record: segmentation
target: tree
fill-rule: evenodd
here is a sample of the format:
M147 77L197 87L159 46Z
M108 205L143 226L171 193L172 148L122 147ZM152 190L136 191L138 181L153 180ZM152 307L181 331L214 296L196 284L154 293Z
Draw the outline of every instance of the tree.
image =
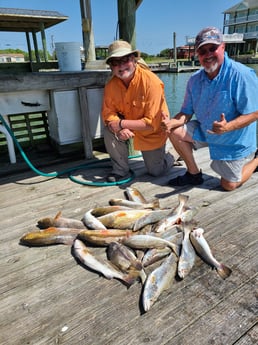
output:
M160 57L164 57L169 58L171 54L171 49L169 48L165 48L167 49L162 50L159 55Z

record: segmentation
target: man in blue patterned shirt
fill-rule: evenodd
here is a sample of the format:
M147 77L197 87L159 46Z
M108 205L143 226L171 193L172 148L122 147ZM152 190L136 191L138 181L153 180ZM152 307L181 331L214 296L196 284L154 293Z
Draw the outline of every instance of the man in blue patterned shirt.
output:
M203 183L202 171L198 168L192 150L208 146L212 162L210 167L221 176L221 185L224 190L230 191L236 189L249 179L253 172L258 170L258 153L256 139L256 122L258 118L258 79L254 70L229 58L225 50L222 33L216 27L208 27L199 32L196 38L195 45L199 60L203 68L192 75L188 82L183 104L179 113L174 118L168 119L165 115L162 124L163 128L170 133L169 137L176 150L185 163L187 170L185 174L169 181L169 185L175 186L192 185L199 185Z

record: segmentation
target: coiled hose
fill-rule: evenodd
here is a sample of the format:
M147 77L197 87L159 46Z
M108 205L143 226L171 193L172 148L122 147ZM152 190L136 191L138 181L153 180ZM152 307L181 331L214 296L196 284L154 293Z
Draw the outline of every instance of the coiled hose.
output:
M31 170L37 174L41 176L48 177L59 177L64 175L68 175L69 179L74 182L79 184L93 186L111 186L124 184L129 182L135 178L135 174L130 168L130 177L116 182L99 182L81 181L74 177L72 173L80 169L91 169L97 166L98 164L110 161L110 158L106 158L99 161L88 163L70 168L59 172L45 173L39 170L35 167L33 165L28 158L15 136L13 132L0 113L0 120L12 138L22 157ZM137 158L142 155L137 155L133 156L129 156L128 159Z

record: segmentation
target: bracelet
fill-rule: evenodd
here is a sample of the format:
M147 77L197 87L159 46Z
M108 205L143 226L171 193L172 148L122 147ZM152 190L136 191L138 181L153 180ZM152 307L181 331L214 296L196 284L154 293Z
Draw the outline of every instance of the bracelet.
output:
M122 124L122 119L120 119L119 123L119 127L121 131L123 129Z

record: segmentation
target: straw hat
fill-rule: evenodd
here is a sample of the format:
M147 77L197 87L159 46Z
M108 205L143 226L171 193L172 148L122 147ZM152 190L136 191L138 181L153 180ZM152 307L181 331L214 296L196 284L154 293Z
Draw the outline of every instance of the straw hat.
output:
M108 64L110 59L114 57L122 57L130 54L134 54L138 59L140 56L140 52L137 50L132 50L132 49L131 45L127 42L122 40L117 40L115 41L109 45L108 50L108 56L106 59L106 63Z

